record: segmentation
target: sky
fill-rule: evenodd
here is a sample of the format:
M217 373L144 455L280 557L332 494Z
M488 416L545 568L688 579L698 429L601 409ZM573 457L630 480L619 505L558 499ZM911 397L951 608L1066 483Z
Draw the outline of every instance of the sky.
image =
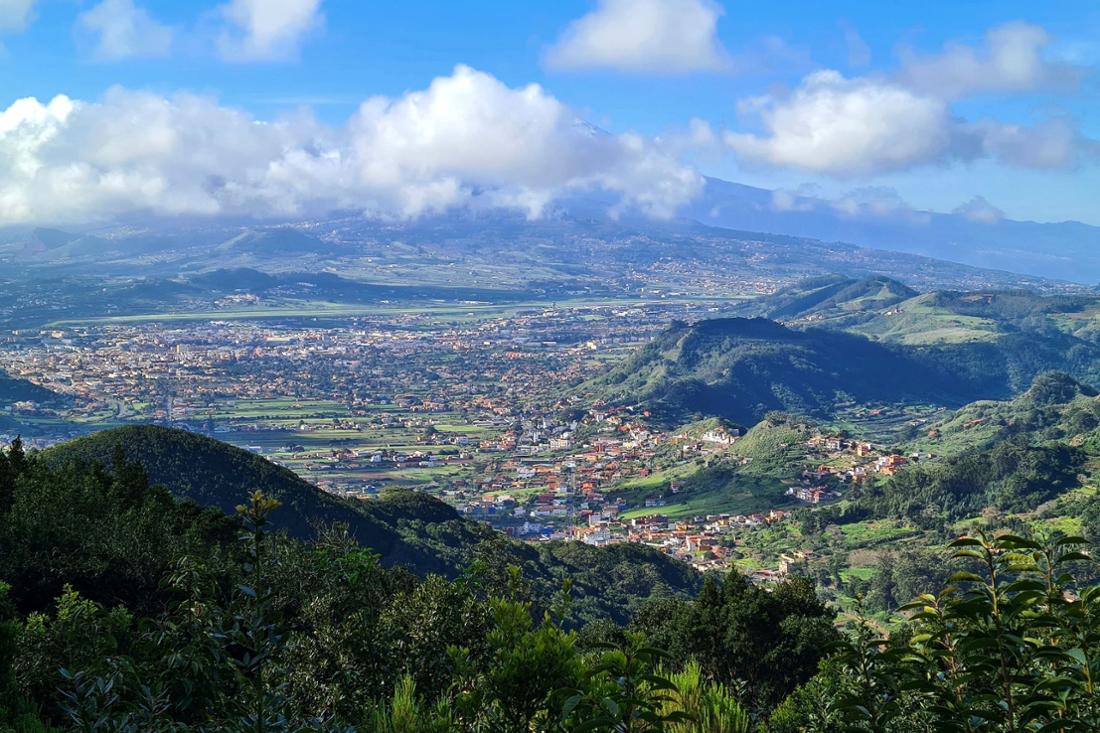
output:
M506 206L537 216L560 195L596 187L614 195L618 207L665 218L700 194L706 175L841 202L868 196L932 211L958 211L977 218L1100 223L1100 4L1095 0L897 3L843 0L752 3L736 0L555 0L551 2L408 0L398 3L354 0L0 0L0 224L79 221L133 213L280 216L351 207L378 216L414 217L456 206Z

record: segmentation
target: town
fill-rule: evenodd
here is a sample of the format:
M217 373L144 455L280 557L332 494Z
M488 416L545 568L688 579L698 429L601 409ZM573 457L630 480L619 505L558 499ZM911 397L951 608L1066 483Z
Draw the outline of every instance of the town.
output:
M795 509L835 501L850 487L891 472L910 458L882 452L869 443L814 430L798 447L791 472L767 480L747 510L734 512L718 494L701 503L691 482L703 466L745 466L753 459L737 454L746 428L715 422L663 430L643 411L586 403L581 390L569 389L646 341L673 320L712 316L720 306L706 302L518 308L492 317L448 318L413 312L317 323L315 319L197 321L172 324L109 322L12 332L2 340L0 368L54 391L68 400L63 406L18 402L10 411L31 444L41 447L102 427L134 421L156 422L214 435L284 465L329 492L367 501L392 485L439 495L463 514L526 541L565 539L600 545L622 542L645 543L703 569L729 567L737 558L736 533L783 523ZM778 557L773 568L754 568L754 577L764 581L784 572L792 560Z

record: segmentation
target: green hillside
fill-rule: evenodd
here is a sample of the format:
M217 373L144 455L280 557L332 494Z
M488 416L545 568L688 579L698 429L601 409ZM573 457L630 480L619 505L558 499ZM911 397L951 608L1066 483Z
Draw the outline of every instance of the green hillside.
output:
M989 446L997 442L1018 436L1026 436L1029 442L1068 441L1080 444L1087 440L1096 440L1095 432L1100 426L1100 399L1097 390L1063 374L1050 373L1039 376L1027 391L1010 401L980 401L965 406L944 419L926 428L911 442L914 448L944 455L953 455L969 449Z
M945 369L924 354L836 331L820 330L794 330L765 319L710 319L691 325L678 323L607 373L581 386L580 391L611 403L641 403L655 408L659 418L676 423L704 415L722 416L743 424L753 424L770 411L779 411L822 416L831 413L839 402L912 401L960 405L980 393L981 384Z
M884 276L874 276L861 279L848 278L840 275L830 275L803 281L770 295L745 302L734 311L737 315L747 317L764 317L774 320L816 322L828 321L846 325L860 322L870 313L896 304L917 296L917 291L898 281Z
M581 394L613 404L644 404L655 409L659 418L673 425L703 416L721 416L750 426L772 410L829 418L844 404L891 404L914 403L955 407L979 399L1008 399L1026 389L1038 375L1052 371L1063 372L1087 384L1100 384L1100 345L1057 330L1036 333L1012 329L992 339L954 337L950 343L895 343L833 328L793 328L761 318L721 318L689 324L676 323L630 357L579 388ZM899 308L926 298L920 295L893 308Z
M490 559L494 565L518 565L538 598L547 599L557 592L564 578L573 579L577 612L585 617L626 618L639 600L653 594L677 594L694 590L701 580L695 570L653 549L635 545L621 545L608 548L557 542L532 545L504 539L487 525L461 518L450 506L430 496L404 490L385 491L380 499L367 502L346 501L322 492L290 471L251 453L207 437L176 429L145 425L110 429L60 445L41 453L42 460L53 467L115 466L118 458L142 466L151 483L166 487L174 496L230 514L257 488L283 503L272 519L272 526L300 539L311 540L324 528L342 524L355 541L379 554L384 565L405 565L419 574L436 573L455 578L476 560Z
M734 311L734 315L764 317L798 327L817 326L845 330L875 339L910 345L943 345L994 342L1016 333L1027 333L1038 339L1053 339L1066 346L1073 342L1057 340L1059 336L1095 344L1100 320L1100 298L1084 295L1043 295L1021 290L943 291L920 293L897 281L881 276L861 279L829 276L807 280L742 304Z

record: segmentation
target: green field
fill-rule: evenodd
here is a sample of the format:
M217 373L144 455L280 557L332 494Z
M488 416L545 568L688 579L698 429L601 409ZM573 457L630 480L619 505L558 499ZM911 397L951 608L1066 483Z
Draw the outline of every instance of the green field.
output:
M727 303L730 298L634 298L576 299L552 301L530 301L507 303L484 303L458 304L438 302L428 304L410 303L405 305L336 303L321 301L291 301L268 306L197 311L152 313L59 320L46 324L47 328L77 325L209 321L248 320L301 318L346 318L351 317L415 315L431 316L431 320L453 322L474 321L489 317L506 317L530 308L580 308L664 304Z

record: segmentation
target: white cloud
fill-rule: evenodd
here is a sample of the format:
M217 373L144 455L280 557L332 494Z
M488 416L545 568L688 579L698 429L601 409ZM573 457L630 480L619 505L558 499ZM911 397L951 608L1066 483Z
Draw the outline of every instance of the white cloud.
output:
M837 71L826 70L810 74L788 98L759 97L742 104L742 111L754 111L759 114L765 135L727 132L725 141L742 159L751 162L798 168L841 176L866 175L904 168L943 156L951 147L950 118L946 104L939 100L919 95L898 85L871 79L846 79Z
M95 57L105 60L114 60L131 57L155 57L168 55L173 39L173 30L152 18L147 11L134 5L133 0L105 0L79 16L77 25L95 38Z
M916 225L926 225L932 220L929 212L915 210L894 188L883 186L868 186L851 189L841 194L831 196L824 194L818 186L811 184L803 184L793 190L776 190L772 192L771 207L776 212L837 212L842 218L862 221L886 219L905 222Z
M892 80L874 77L846 78L836 71L826 70L807 75L793 92L747 99L740 103L741 112L759 117L760 133L726 132L724 141L747 164L796 168L839 177L869 176L931 164L987 158L1022 167L1047 169L1076 165L1095 143L1081 137L1066 120L1052 120L1030 127L991 120L968 122L955 116L944 98L915 91Z
M265 122L201 96L180 94L169 97L115 88L98 102L81 102L58 96L46 105L34 99L17 100L0 115L0 223L80 221L137 213L219 215L288 216L348 207L381 216L410 217L464 205L510 206L537 217L546 204L571 189L598 188L618 194L621 207L633 207L656 216L667 216L701 190L703 178L652 141L634 134L607 134L578 122L573 112L536 85L510 89L490 75L459 66L451 76L435 79L427 89L400 97L368 99L348 122L335 128L304 115Z
M1073 65L1046 57L1045 52L1051 41L1049 34L1040 26L1021 22L1013 22L993 27L986 34L984 47L979 48L957 43L948 44L942 53L933 55L920 55L910 50L903 51L899 80L908 87L927 94L949 98L955 98L982 92L1021 92L1044 88L1071 87L1080 79L1080 70Z
M18 31L23 29L30 20L32 11L37 0L0 0L0 31Z
M218 10L230 25L219 38L219 49L225 59L242 61L261 60L275 60L294 56L305 36L323 26L324 18L321 12L321 0L232 0Z
M994 121L983 121L967 125L963 128L976 142L985 156L994 157L1008 163L1027 168L1048 169L1071 167L1077 165L1087 153L1090 143L1081 136L1067 120L1053 119L1031 127Z
M730 61L717 37L715 26L724 9L712 0L599 0L597 8L570 24L556 44L547 52L546 61L552 68L568 70L591 68L603 68L634 72L680 73L724 69Z
M954 209L952 213L962 216L971 221L986 224L994 224L1002 220L1005 215L1003 211L994 206L982 196L976 196L965 203Z

